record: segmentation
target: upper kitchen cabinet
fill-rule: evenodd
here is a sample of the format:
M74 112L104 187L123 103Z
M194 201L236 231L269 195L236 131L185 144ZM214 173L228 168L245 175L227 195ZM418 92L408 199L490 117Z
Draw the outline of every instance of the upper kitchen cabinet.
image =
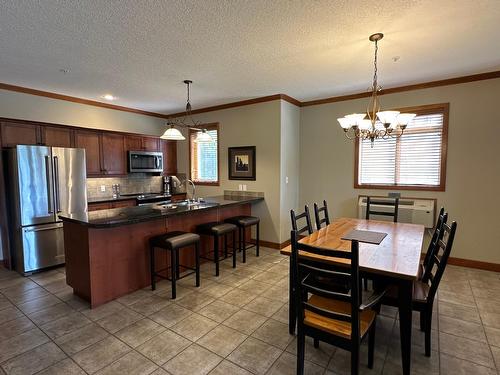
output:
M177 141L173 141L161 140L162 147L162 151L164 156L164 175L175 175L177 172Z
M42 144L47 146L58 147L73 147L73 130L70 128L59 127L45 126L41 126L41 132Z
M154 137L150 137L138 136L127 135L125 138L125 147L126 151L159 151L160 147L160 142L159 138Z
M127 174L127 169L125 145L125 136L118 134L105 132L101 134L101 146L102 152L101 156L103 173L106 175L123 175Z
M2 143L2 147L13 147L20 144L29 145L41 144L40 129L38 125L34 124L18 122L2 121L0 124L1 137Z
M78 148L84 148L86 152L86 162L87 176L97 175L101 175L103 172L102 167L101 169L100 133L96 131L75 130L75 146Z

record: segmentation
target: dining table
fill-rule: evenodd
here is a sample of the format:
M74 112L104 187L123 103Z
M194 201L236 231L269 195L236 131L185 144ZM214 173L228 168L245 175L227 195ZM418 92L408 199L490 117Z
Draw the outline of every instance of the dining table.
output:
M379 232L388 234L379 244L359 242L359 268L361 276L373 280L379 289L387 284L398 288L398 305L400 324L400 340L403 375L409 375L411 366L412 303L413 291L413 283L417 280L425 227L421 225L405 223L395 223L386 221L370 220L343 217L334 219L330 224L307 236L301 238L299 242L314 246L326 250L339 250L350 251L351 241L342 239L353 230ZM295 331L296 321L296 314L293 302L293 293L294 277L293 268L290 261L289 331L292 335ZM318 261L331 262L335 266L349 266L349 260L325 256L315 255ZM291 256L291 245L281 250L282 254Z

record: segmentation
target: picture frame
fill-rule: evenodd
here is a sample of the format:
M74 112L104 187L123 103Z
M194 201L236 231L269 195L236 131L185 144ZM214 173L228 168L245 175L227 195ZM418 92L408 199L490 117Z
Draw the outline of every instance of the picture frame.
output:
M240 147L228 147L228 180L249 180L256 181L256 146L242 146Z

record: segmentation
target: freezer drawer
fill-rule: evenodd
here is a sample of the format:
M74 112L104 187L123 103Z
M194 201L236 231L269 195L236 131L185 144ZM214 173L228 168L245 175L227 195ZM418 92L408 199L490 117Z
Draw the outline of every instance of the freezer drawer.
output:
M23 253L23 273L29 273L36 270L64 263L64 246L63 223L57 223L55 224L40 225L21 228Z

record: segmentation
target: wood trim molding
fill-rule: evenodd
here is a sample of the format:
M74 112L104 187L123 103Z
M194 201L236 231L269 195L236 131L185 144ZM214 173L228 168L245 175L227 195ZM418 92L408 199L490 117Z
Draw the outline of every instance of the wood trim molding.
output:
M429 88L452 85L467 83L484 80L500 78L500 71L493 71L491 72L483 73L459 77L441 80L432 81L416 84L402 86L384 89L379 92L378 95L383 95ZM364 92L352 94L332 97L308 101L301 102L301 107L318 105L337 102L357 99L370 97L373 94L370 92Z
M286 242L279 243L267 241L260 239L260 246L262 246L274 249L280 250L290 245L291 243L291 241L290 240L284 241ZM251 239L251 243L255 244L256 243L256 239Z
M164 114L153 112L91 100L40 90L19 86L4 83L0 83L0 89L66 101L121 111L150 116L158 118L167 119L183 116L186 112L181 112L170 114ZM192 111L193 114L197 114L260 103L277 100L283 100L300 107L312 106L356 99L371 97L371 92L363 92L307 101L302 102L286 94L277 94L229 103L202 108ZM459 84L492 79L500 78L500 71L489 72L452 78L402 86L384 89L379 92L380 95L444 86Z
M497 272L500 272L500 264L473 260L467 259L450 257L448 260L448 264L453 265L465 267L478 269Z
M0 89L17 92L24 93L32 95L55 99L87 105L99 107L109 109L116 110L149 116L166 119L169 118L168 115L153 112L145 111L133 108L111 104L82 98L50 92L35 89L12 85L4 83L0 83Z

